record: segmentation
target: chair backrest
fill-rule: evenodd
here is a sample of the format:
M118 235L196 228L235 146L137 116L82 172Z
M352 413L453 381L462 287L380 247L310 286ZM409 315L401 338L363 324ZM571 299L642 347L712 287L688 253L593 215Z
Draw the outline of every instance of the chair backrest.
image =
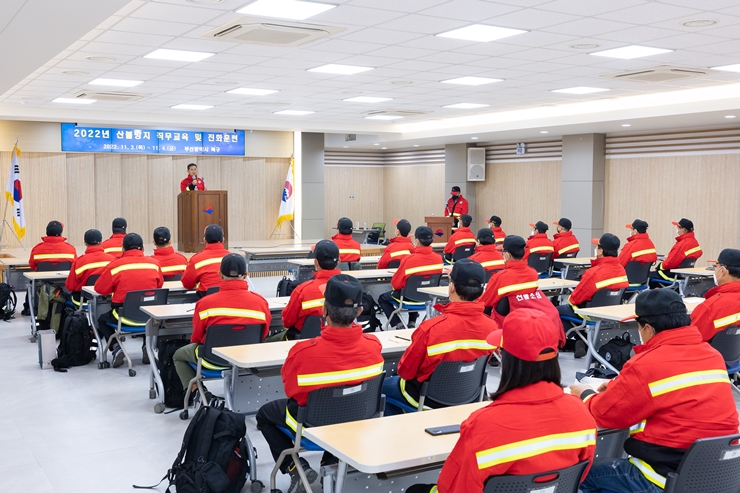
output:
M36 271L40 272L63 271L70 271L72 263L68 261L46 261L42 262L38 262Z
M100 274L97 274L89 276L85 284L85 286L93 286L100 276Z
M528 265L537 271L538 275L544 273L548 271L552 265L552 256L553 256L552 252L544 254L537 254L539 253L531 254L528 258Z
M400 265L401 260L393 260L388 263L388 268L398 268Z
M589 302L586 303L586 307L599 307L620 305L625 288L621 288L617 290L612 290L608 288L602 288L597 291Z
M257 344L261 342L264 328L264 324L252 324L246 325L228 324L209 326L206 331L206 335L203 348L199 355L210 363L220 366L230 366L230 363L220 357L213 354L213 348L253 344Z
M311 426L320 426L369 419L380 416L384 408L385 403L382 397L382 385L385 375L385 371L371 379L366 380L358 384L327 387L310 392L308 398L306 409L305 423Z
M407 278L406 285L401 291L401 295L405 298L418 302L424 302L431 301L431 295L419 292L418 289L423 288L435 287L439 286L442 275L440 274L421 274L419 275L413 275Z
M469 244L464 244L456 248L453 254L452 258L453 262L465 258L472 256L475 252L475 243L467 243Z
M636 261L629 261L625 267L626 274L628 279L628 283L635 286L640 285L645 285L648 281L650 275L651 263L643 263Z
M171 281L181 280L183 275L182 273L178 273L166 278L166 280Z
M736 326L729 326L721 331L717 332L710 342L711 346L715 348L723 357L726 362L736 362L740 361L740 327Z
M130 291L126 294L123 306L118 309L118 313L123 317L138 323L144 323L148 321L150 317L141 311L140 307L144 306L159 305L167 305L168 295L169 289L153 289Z
M368 243L378 243L381 236L384 237L385 235L385 223L373 223L371 227L372 230L378 230L376 231L372 231L368 233L367 240Z
M734 493L740 491L740 446L738 442L740 435L737 435L700 439L693 443L683 457L676 473L669 473L666 484L665 493Z
M697 259L693 258L685 258L680 265L679 268L683 269L688 268L694 268L696 263Z
M320 336L323 323L324 323L323 317L314 315L306 318L303 325L299 335L297 339L308 339Z
M427 398L446 406L451 406L471 403L479 400L483 391L487 377L487 363L490 355L485 355L471 362L457 361L444 361L437 366L429 379L425 394Z
M571 251L557 257L558 258L562 259L565 258L574 258L577 256L578 252L575 252Z
M340 262L338 268L342 271L347 271L362 270L362 264L359 262Z
M501 271L499 270L486 270L485 273L485 283L488 283L493 275Z
M216 293L220 291L220 286L212 286L207 289L205 296Z
M511 475L491 476L485 481L483 493L535 493L539 492L556 493L577 493L582 476L590 461L586 460L575 465L558 470L528 475L515 476ZM542 478L548 479L544 482Z

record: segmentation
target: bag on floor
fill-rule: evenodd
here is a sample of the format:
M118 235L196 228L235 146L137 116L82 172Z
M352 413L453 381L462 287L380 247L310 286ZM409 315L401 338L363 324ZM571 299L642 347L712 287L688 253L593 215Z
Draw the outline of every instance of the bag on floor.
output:
M62 326L64 310L68 300L68 295L60 288L50 283L42 282L39 287L36 294L36 319L38 326L38 330L53 330L58 333Z
M631 343L630 339L630 335L628 332L624 332L622 336L618 336L612 339L598 349L598 354L602 357L619 371L621 371L622 367L630 359L635 344Z
M377 309L374 300L369 294L363 293L361 305L362 305L363 309L362 313L357 317L357 321L362 327L364 333L375 332L378 327L381 327L381 323L377 317Z
M6 322L13 318L15 313L17 302L17 298L12 286L6 283L0 283L0 318Z
M296 287L302 283L302 282L291 280L284 276L278 283L276 296L279 297L290 296L293 291Z
M50 362L56 371L66 372L66 368L86 365L91 361L95 359L98 345L98 341L95 340L94 334L86 315L82 312L74 310L66 307L64 321L61 329L60 342L57 351L57 357Z
M173 339L159 338L157 344L158 353L157 364L163 384L164 388L160 389L164 396L164 405L169 408L181 409L184 403L185 391L179 378L173 361L173 356L176 351L190 342L184 339Z

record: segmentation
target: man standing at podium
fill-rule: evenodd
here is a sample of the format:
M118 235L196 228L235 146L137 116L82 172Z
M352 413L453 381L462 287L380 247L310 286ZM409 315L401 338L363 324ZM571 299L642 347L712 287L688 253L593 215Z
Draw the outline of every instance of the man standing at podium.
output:
M199 177L197 175L197 165L194 163L190 163L187 168L188 172L188 176L180 182L180 187L181 191L190 190L202 191L206 189L204 181Z
M460 186L453 186L451 190L451 197L448 199L445 210L445 216L452 217L454 218L454 222L453 229L457 228L460 216L464 214L468 214L468 201L462 196Z

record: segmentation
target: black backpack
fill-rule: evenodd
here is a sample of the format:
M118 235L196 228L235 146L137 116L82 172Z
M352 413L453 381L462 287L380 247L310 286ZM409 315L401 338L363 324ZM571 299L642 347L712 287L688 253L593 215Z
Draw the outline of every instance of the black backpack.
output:
M17 303L17 298L13 286L5 283L0 283L0 319L1 319L7 322L14 317Z
M83 312L77 311L66 307L64 320L60 333L60 341L57 351L57 358L51 361L55 371L66 372L66 368L86 365L96 357L97 347L98 342L94 339L94 334L86 316Z
M278 283L277 288L277 292L276 296L279 297L290 296L293 291L298 285L302 284L302 282L291 280L284 276Z
M160 375L163 382L164 389L160 389L163 393L165 406L169 408L181 409L183 406L185 393L173 362L173 356L176 351L189 343L186 339L173 339L159 338L157 345L158 353L157 360L157 364Z
M375 303L372 297L368 293L363 293L361 306L362 305L363 309L362 313L357 317L357 321L363 328L363 332L367 333L370 332L375 332L377 328L381 327L381 324L376 315L377 311Z
M622 336L617 336L599 348L598 353L601 356L616 369L620 371L625 363L630 359L632 350L635 345L630 342L630 335L628 332L624 332Z

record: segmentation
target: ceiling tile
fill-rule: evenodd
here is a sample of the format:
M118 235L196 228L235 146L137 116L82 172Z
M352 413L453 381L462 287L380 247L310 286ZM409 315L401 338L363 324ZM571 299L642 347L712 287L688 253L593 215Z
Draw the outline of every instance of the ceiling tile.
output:
M160 21L163 19L173 22L195 24L201 24L222 15L222 11L212 8L200 8L187 4L174 5L156 2L147 2L130 15L134 18L140 18Z

